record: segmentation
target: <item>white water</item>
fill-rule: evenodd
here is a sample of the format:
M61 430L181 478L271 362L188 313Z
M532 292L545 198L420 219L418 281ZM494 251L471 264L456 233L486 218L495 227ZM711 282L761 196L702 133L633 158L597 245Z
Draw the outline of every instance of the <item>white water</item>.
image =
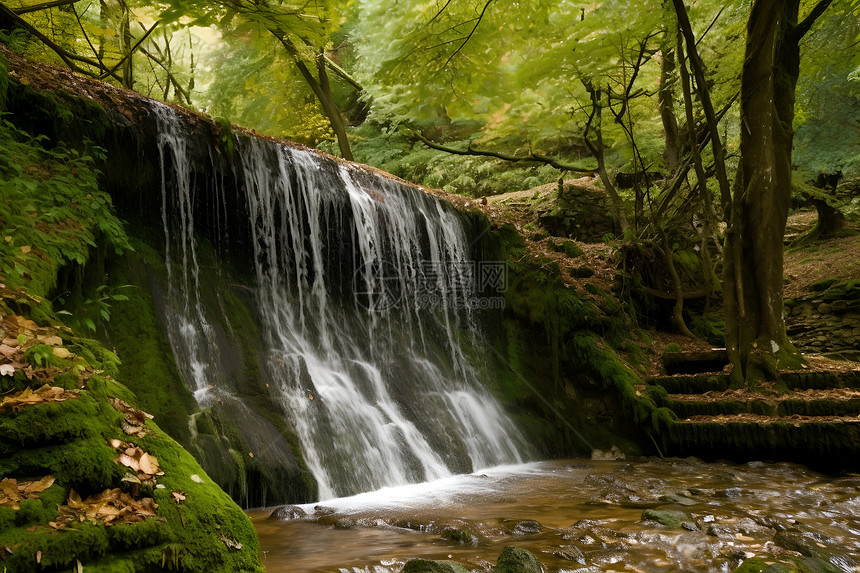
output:
M481 339L467 304L475 289L468 237L457 213L437 199L383 177L372 175L305 151L285 147L260 139L237 140L233 167L247 206L256 278L256 296L266 344L260 351L272 403L281 408L299 439L304 460L318 482L320 499L439 479L488 466L522 462L524 445L517 429L486 389L488 384L466 357L480 354ZM197 293L201 279L194 236L195 175L189 167L188 149L172 109L160 110L162 166L173 165L172 173L163 173L162 203L168 260L180 264L181 276L170 276L181 303L168 319L180 369L202 407L215 395L225 396L231 389L213 365L215 342Z

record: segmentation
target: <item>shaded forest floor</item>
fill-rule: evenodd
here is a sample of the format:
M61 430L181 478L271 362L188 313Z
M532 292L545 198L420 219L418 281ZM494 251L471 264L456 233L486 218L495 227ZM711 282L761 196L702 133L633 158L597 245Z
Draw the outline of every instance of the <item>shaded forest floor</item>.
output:
M585 285L595 285L605 292L613 292L619 267L616 256L618 241L596 242L575 241L577 249L562 248L566 238L548 235L538 222L537 211L550 209L557 201L557 184L548 184L533 189L502 194L482 199L472 199L437 191L430 191L462 207L476 208L485 213L494 225L512 224L525 239L529 255L546 263L551 261L559 265L564 283L581 297L593 300L597 298ZM818 215L813 208L802 208L789 216L786 232L785 269L785 299L793 299L808 295L827 282L844 282L860 279L860 228L855 224L848 224L842 236L821 240L800 248L789 247L790 242L815 226ZM620 353L625 362L645 378L664 373L662 357L666 351L697 352L712 350L713 344L700 339L692 339L660 329L643 328L635 332L637 339L630 342ZM803 348L809 363L808 370L842 372L860 368L860 363L832 359ZM596 189L593 179L586 177L564 183ZM714 392L714 399L726 398L720 393ZM762 387L760 391L768 392L773 389Z

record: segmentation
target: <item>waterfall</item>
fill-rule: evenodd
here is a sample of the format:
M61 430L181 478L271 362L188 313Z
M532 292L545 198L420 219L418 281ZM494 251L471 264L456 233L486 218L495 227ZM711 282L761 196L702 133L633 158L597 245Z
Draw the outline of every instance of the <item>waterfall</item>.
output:
M396 181L316 154L258 138L236 138L231 166L236 192L246 211L255 279L254 291L265 343L259 354L271 401L283 414L299 440L305 462L317 481L321 499L439 478L484 467L522 461L526 447L518 430L487 389L491 384L472 362L484 352L474 305L478 285L471 245L461 218L451 205ZM195 206L202 186L217 197L225 192L217 182L201 183L203 176L186 166L190 160L175 111L161 106L157 111L162 172L162 210L169 267L180 267L171 277L175 311L168 320L181 371L202 407L214 396L230 396L230 382L218 373L216 348L199 295L200 270L195 245Z

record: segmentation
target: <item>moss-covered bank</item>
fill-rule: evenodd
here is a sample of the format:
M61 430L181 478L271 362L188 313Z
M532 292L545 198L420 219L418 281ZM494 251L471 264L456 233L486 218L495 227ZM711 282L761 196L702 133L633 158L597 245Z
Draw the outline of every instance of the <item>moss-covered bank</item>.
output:
M0 548L4 553L4 567L11 571L59 571L82 565L89 571L261 571L258 542L249 520L235 503L213 482L190 454L136 407L143 402L160 410L179 409L176 416L163 418L176 432L187 398L179 394L162 396L147 394L152 387L139 383L143 401L124 385L119 359L100 342L90 338L124 298L75 278L103 276L105 261L132 248L108 196L99 189L97 163L100 150L82 136L99 137L93 117L103 117L105 111L83 100L40 93L6 78L5 62L0 61L0 111L13 110L0 125L0 335L0 480ZM68 300L70 310L64 315L57 311ZM64 287L75 283L78 293Z

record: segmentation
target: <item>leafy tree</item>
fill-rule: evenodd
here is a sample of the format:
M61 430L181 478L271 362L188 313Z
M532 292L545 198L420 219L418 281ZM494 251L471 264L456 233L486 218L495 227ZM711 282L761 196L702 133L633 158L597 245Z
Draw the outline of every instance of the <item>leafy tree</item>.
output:
M783 316L783 239L791 197L791 162L795 105L795 92L800 70L800 42L833 0L821 0L800 20L800 0L755 0L749 16L745 57L741 82L741 157L733 192L729 225L726 236L725 285L726 340L729 357L734 366L732 376L737 381L776 377L777 368L800 363L800 355L787 338Z

